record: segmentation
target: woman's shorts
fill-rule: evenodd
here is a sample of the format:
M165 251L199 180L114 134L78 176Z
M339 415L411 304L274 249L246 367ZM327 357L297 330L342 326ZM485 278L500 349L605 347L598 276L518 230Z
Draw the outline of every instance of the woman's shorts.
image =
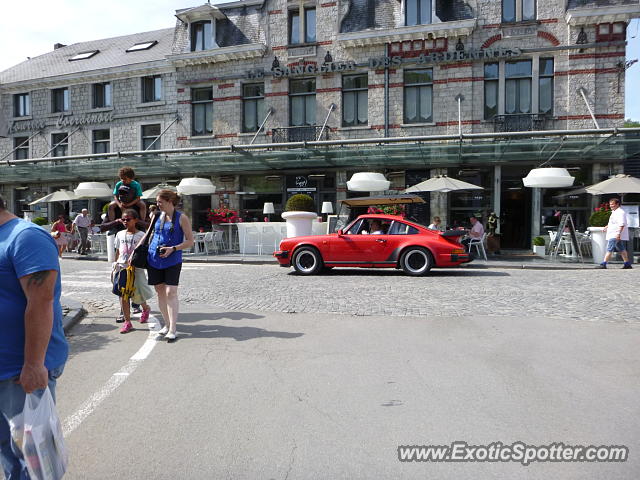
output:
M627 244L627 242L623 240L609 239L607 242L607 252L618 252L627 251L626 242Z
M178 287L182 263L180 263L164 269L156 269L149 265L147 268L148 282L149 285L155 285L164 284Z

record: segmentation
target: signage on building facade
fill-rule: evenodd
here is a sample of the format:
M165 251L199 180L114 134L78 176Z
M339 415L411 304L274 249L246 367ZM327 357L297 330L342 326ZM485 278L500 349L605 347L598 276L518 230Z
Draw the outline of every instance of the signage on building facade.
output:
M371 69L378 69L388 67L400 67L404 64L416 64L421 65L470 60L496 59L522 56L521 48L497 48L495 49L472 49L468 50L424 53L416 57L387 56L369 58L367 64L358 64L354 61L323 62L319 67L316 63L296 64L287 67L277 66L273 67L270 72L266 72L262 69L254 69L247 71L246 77L250 79L262 78L269 74L276 78L284 78L302 75L311 75L321 73L328 73L352 71L361 66L366 66Z
M30 121L10 122L8 126L8 132L9 134L26 131L36 131L44 129L46 126L46 122L43 120L32 120Z
M502 34L503 38L533 36L537 35L537 26L533 26L529 25L530 26L525 26L503 27L502 30Z
M57 118L55 126L59 128L65 127L78 126L106 123L113 121L113 112L105 112L103 113L88 114L77 116L66 115L62 114ZM9 124L8 129L8 134L20 132L44 130L47 126L47 122L44 120L32 120L28 121L14 121Z

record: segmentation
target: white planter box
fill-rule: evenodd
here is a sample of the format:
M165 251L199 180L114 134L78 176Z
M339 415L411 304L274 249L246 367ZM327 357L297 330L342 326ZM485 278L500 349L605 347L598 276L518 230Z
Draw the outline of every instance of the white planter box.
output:
M599 264L604 261L604 257L606 253L606 247L607 243L606 238L606 233L603 231L605 227L589 227L588 230L590 231L593 261L595 264Z
M312 235L313 220L317 219L317 214L313 212L291 211L293 212L283 212L281 216L286 220L287 230L287 238Z
M533 245L532 248L534 254L538 256L544 257L545 255L545 251L546 247L544 245L540 246Z

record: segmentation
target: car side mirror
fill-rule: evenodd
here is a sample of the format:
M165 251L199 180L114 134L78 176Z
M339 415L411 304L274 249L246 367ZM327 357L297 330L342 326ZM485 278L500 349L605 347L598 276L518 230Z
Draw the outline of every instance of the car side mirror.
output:
M339 236L342 236L344 234L342 229L340 229L337 231L337 235Z

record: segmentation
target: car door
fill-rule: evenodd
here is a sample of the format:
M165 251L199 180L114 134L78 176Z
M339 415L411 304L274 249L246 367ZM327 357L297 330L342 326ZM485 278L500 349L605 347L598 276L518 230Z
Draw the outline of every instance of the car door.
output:
M330 250L330 255L325 261L328 263L332 262L357 265L368 265L385 261L388 255L387 242L388 235L384 234L363 234L362 231L368 228L368 218L363 218L354 223L344 234L333 239Z

